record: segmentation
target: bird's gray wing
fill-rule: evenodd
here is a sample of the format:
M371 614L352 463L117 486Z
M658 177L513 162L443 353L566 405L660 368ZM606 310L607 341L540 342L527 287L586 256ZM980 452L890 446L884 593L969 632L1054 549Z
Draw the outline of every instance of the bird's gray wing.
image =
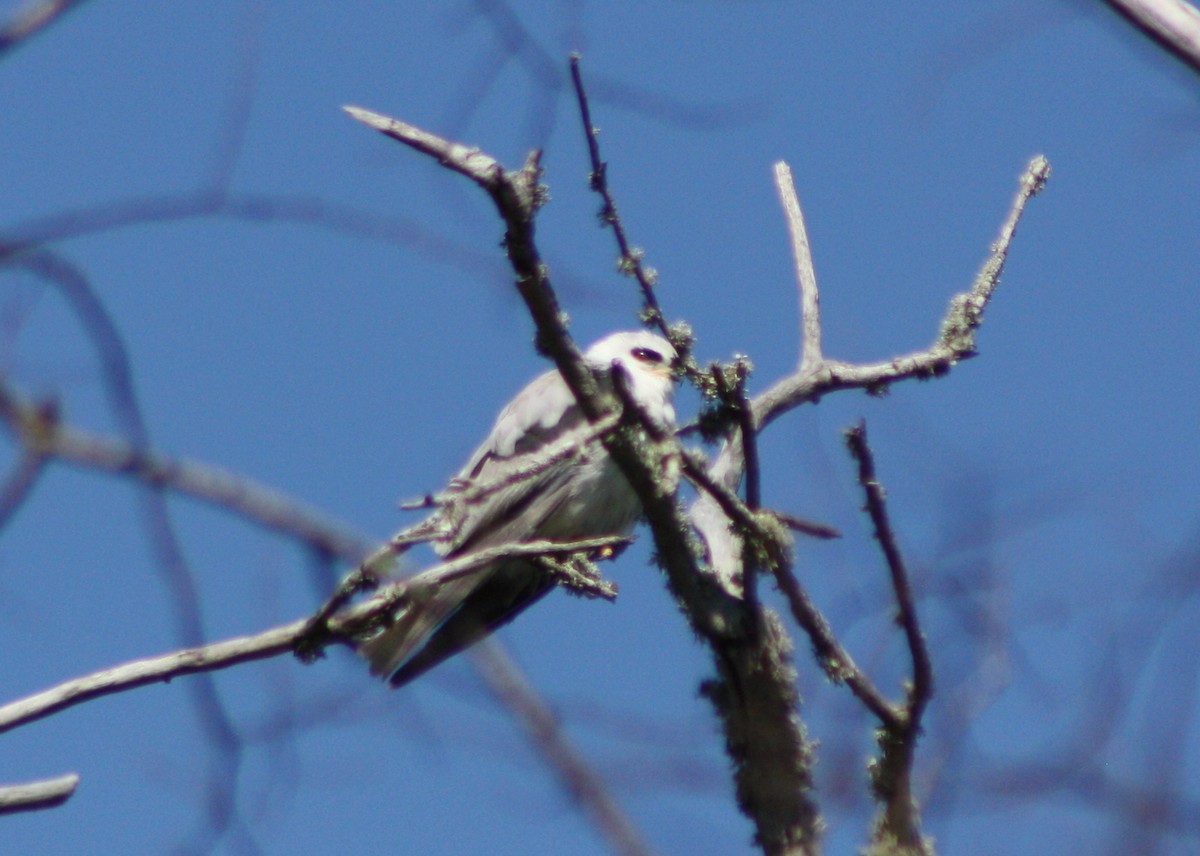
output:
M480 548L529 539L562 500L574 464L573 453L580 451L589 425L557 370L551 370L532 381L502 410L491 432L444 493L443 519L451 534L439 546L439 552L452 556Z
M453 557L484 548L528 540L570 495L571 474L578 462L570 453L582 444L589 427L557 370L550 371L532 381L503 409L489 435L440 498L444 505L433 518L450 533L433 546L442 554ZM389 675L394 686L404 684L501 626L547 593L555 585L552 578L530 560L512 559L493 563L452 579L423 581L414 586L410 602L396 615L392 625L358 646L376 674Z

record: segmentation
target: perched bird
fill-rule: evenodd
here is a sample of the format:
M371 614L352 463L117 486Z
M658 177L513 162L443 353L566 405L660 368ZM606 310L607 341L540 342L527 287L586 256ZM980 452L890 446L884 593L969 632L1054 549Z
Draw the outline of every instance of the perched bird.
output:
M638 498L584 416L558 370L550 370L532 381L501 411L490 434L439 498L439 509L421 527L433 526L442 532L432 543L438 553L450 560L485 548L542 540L565 542L628 533L642 512ZM508 558L444 581L431 591L404 604L389 627L358 645L373 672L401 686L492 632L545 595L556 584L552 574L532 558ZM630 394L649 419L667 431L674 426L672 363L677 353L665 339L646 331L612 333L587 349L583 357L609 385L614 364L625 370Z

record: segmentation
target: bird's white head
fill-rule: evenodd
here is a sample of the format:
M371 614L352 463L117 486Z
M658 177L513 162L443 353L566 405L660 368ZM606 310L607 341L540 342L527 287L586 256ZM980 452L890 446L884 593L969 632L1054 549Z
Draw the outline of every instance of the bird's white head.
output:
M616 332L592 344L584 354L586 361L596 369L611 369L613 363L619 364L628 373L632 396L651 418L667 427L674 423L674 412L671 402L674 386L671 368L677 355L673 346L663 338L647 330Z

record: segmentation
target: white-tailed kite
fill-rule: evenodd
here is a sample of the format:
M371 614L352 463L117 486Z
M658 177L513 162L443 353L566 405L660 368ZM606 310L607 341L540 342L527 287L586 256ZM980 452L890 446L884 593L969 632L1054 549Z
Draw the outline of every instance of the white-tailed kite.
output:
M642 512L640 502L577 405L574 396L557 370L550 370L532 381L502 410L490 434L439 499L439 509L428 522L443 533L432 543L439 554L452 559L486 548L541 540L564 542L628 533ZM358 646L373 671L399 687L503 625L547 593L555 584L554 576L533 558L508 558L449 579L403 604L391 625ZM611 385L611 368L617 363L626 371L630 395L649 419L667 431L674 425L672 363L677 353L665 339L646 331L613 333L589 347L583 357Z

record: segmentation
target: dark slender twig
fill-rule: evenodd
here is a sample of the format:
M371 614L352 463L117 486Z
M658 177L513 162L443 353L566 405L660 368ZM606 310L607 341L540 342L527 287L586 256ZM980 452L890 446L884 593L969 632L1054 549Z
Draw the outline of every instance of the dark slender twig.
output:
M758 524L754 514L736 493L714 479L703 456L694 450L684 449L681 456L684 475L716 501L729 521L741 527L756 531Z
M642 322L659 330L675 347L679 355L678 366L691 382L699 385L701 371L691 354L693 338L690 326L681 323L669 324L656 296L657 270L644 264L644 252L630 243L608 182L608 165L602 158L598 139L599 129L593 124L587 92L582 81L581 56L574 52L570 58L570 72L589 153L591 168L588 186L601 197L600 222L612 230L619 251L618 268L621 272L634 278L640 289L643 303L641 315Z
M776 510L770 511L779 521L792 530L819 539L832 539L841 537L841 532L835 527L822 523L805 519Z
M868 442L866 424L864 420L845 431L847 445L858 467L858 479L866 498L866 509L872 522L875 537L885 557L897 603L897 622L904 633L912 664L913 678L907 715L910 728L915 732L920 730L922 713L933 693L933 673L928 648L919 624L909 575L889 520L883 490L877 478L873 456Z
M764 516L781 524L788 529L820 539L841 538L841 533L834 527L806 520L769 508L752 511L740 497L714 477L702 455L691 449L682 449L680 455L683 475L718 504L728 521L764 539L775 537L761 524Z
M850 653L843 647L825 618L795 577L789 566L780 564L773 569L776 582L788 603L793 617L808 636L819 663L830 679L846 685L857 698L886 726L894 726L901 722L897 710L856 663Z
M598 141L598 130L593 123L587 96L583 83L580 69L581 57L579 53L572 53L570 57L570 71L586 139L591 163L590 186L602 199L600 221L612 230L620 252L620 268L622 272L634 277L640 288L643 300L642 322L657 327L664 337L671 338L671 332L654 290L656 282L656 271L643 265L643 252L630 244L607 180L607 164L602 159Z
M874 535L885 557L897 603L896 621L904 633L912 662L913 676L902 711L891 721L885 722L883 731L879 736L880 758L872 768L872 784L883 805L872 835L875 842L885 845L892 841L911 854L926 854L931 852L920 833L920 816L912 791L912 770L917 744L922 728L922 715L933 693L933 672L928 650L918 620L909 576L888 517L883 489L877 478L873 457L867 439L865 420L844 431L847 445L858 467L858 480L866 499L866 510L872 522Z

